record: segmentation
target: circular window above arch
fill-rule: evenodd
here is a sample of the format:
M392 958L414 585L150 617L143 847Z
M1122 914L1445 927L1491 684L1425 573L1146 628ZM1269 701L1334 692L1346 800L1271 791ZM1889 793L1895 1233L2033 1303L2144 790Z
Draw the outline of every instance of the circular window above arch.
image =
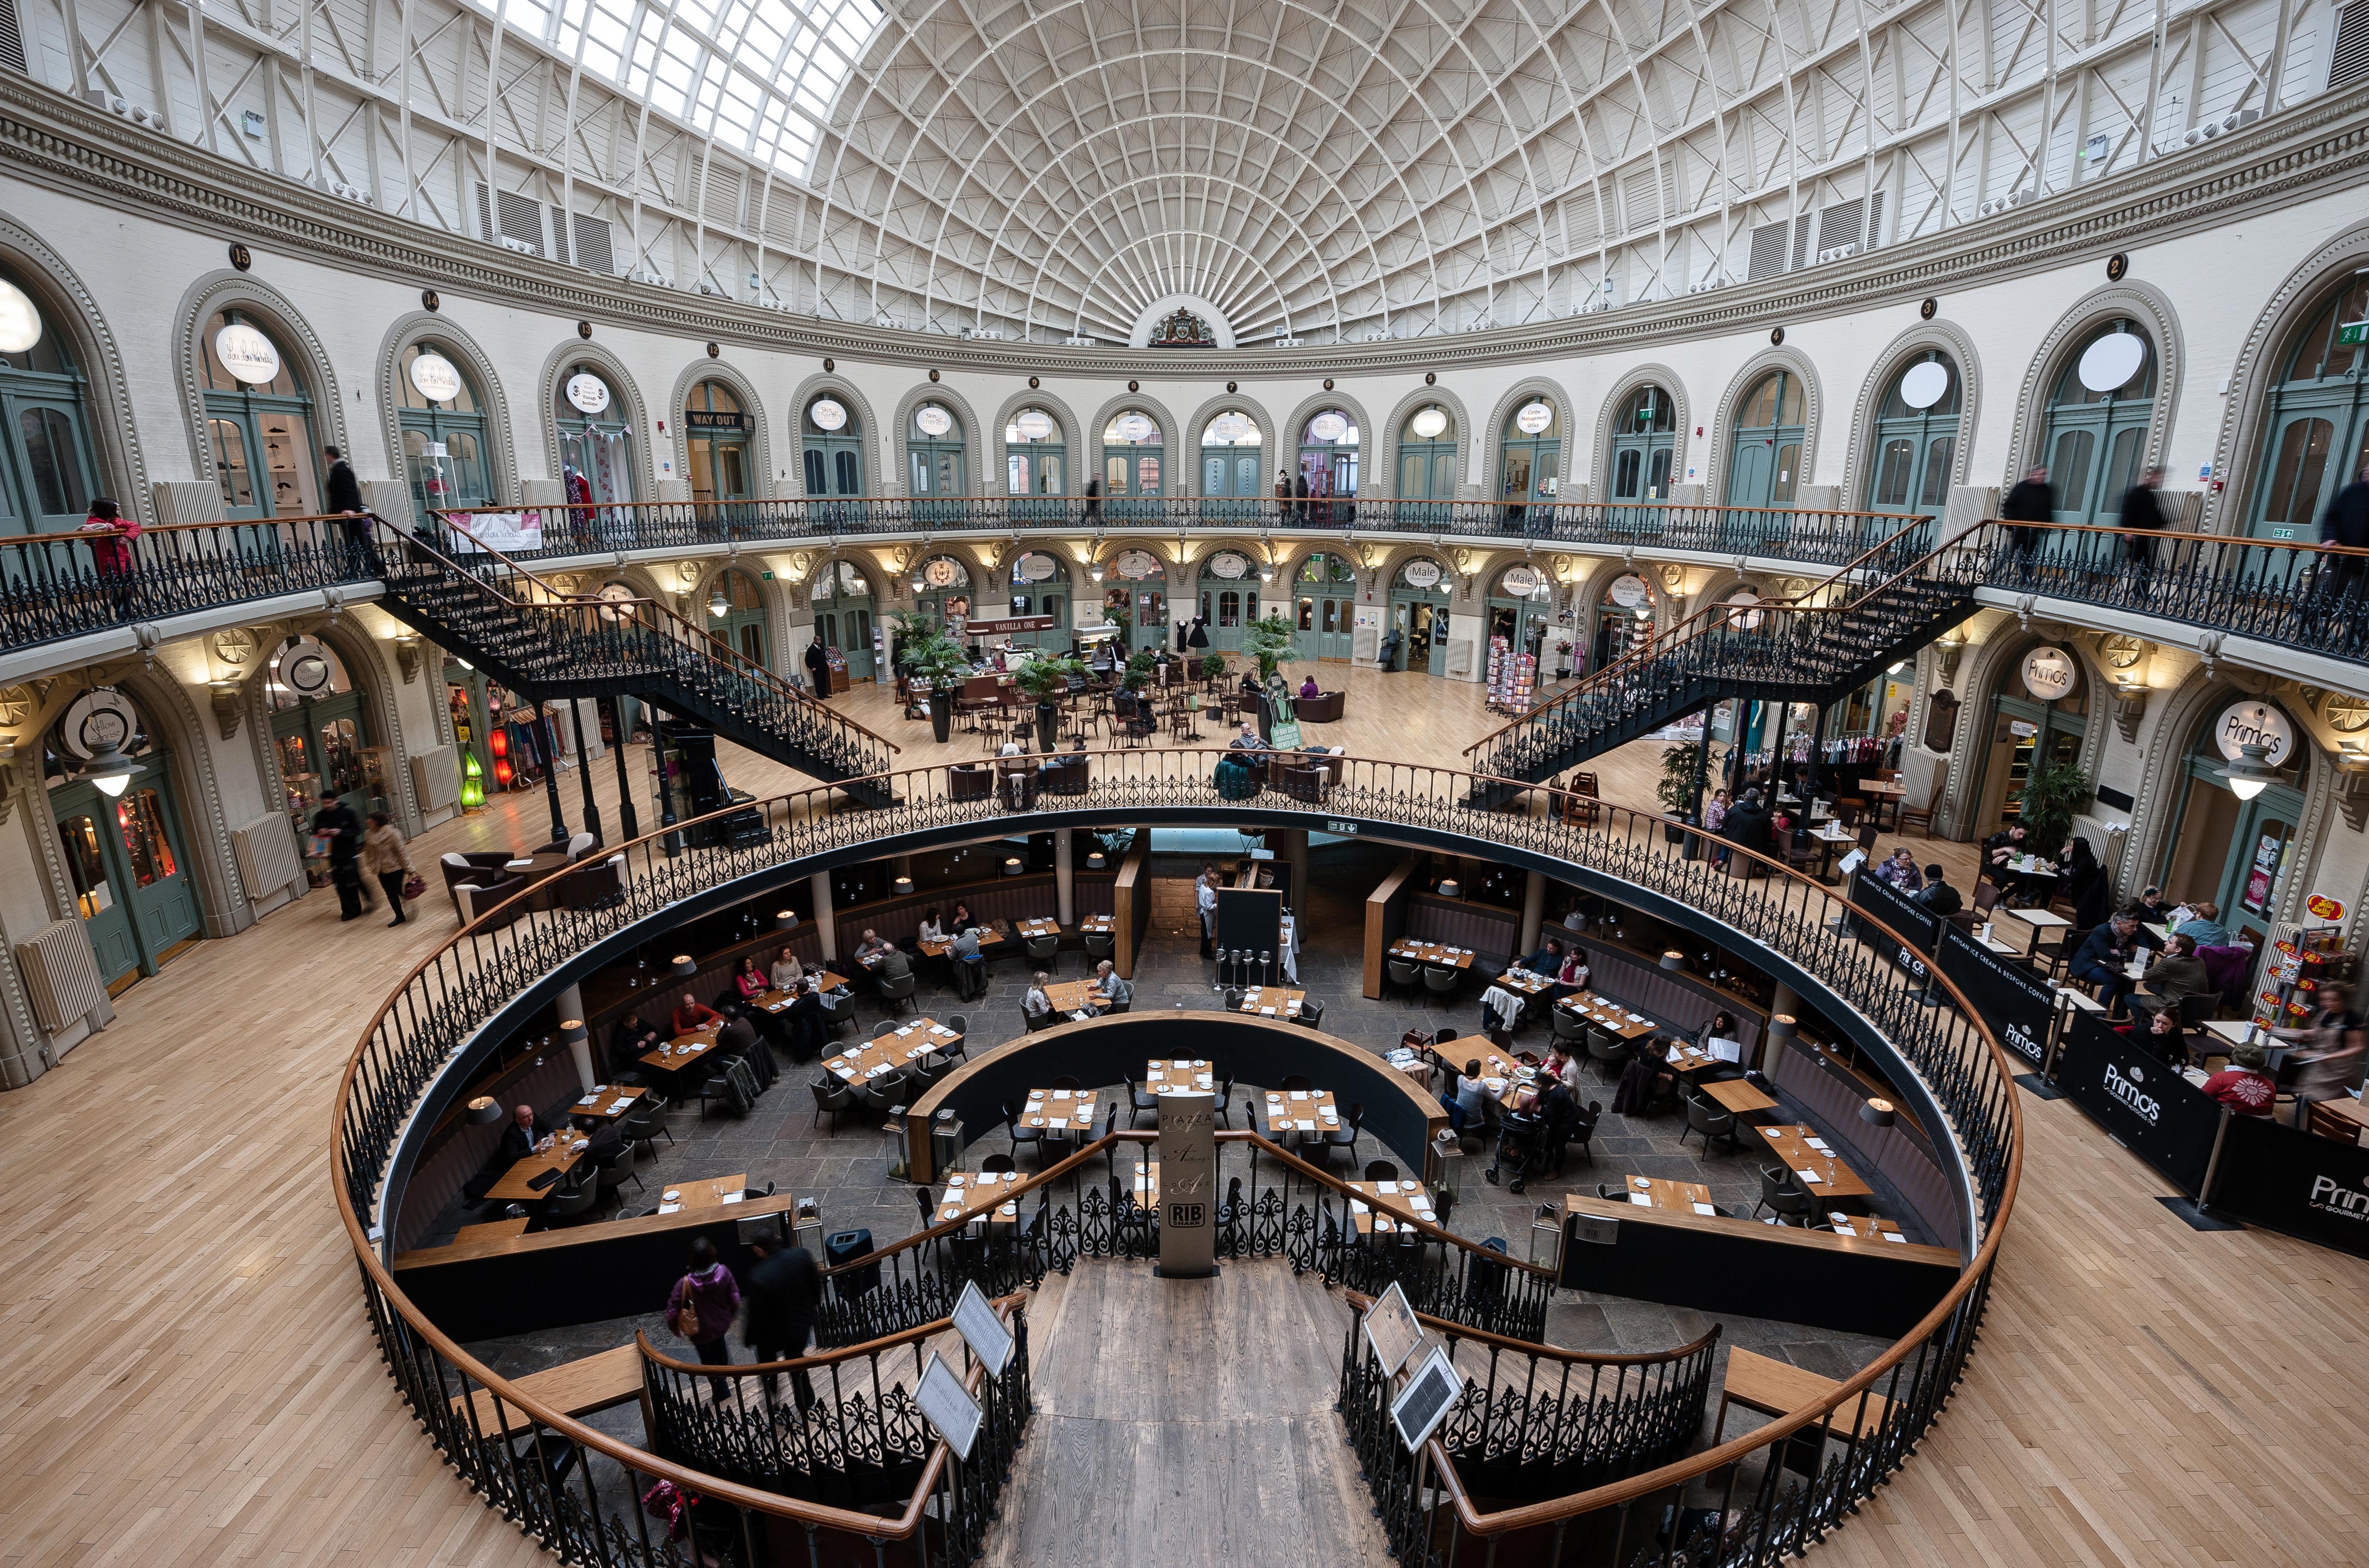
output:
M1946 367L1940 362L1928 361L1911 366L1902 374L1899 389L1901 399L1911 409L1921 410L1932 407L1947 395L1950 388L1950 375Z
M2077 373L2081 384L2089 391L2101 393L2117 390L2128 384L2144 366L2146 357L2146 341L2135 334L2116 331L2099 338L2085 349L2078 361Z

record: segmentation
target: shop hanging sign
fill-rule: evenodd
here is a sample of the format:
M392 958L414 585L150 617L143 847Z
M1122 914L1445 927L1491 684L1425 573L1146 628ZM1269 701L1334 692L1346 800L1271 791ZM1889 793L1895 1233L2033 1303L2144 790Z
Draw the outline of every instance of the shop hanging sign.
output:
M1050 580L1058 572L1058 564L1052 556L1041 552L1031 552L1021 556L1017 564L1019 577L1022 580L1039 583Z
M922 576L927 586L933 589L943 589L952 586L956 581L960 569L956 562L946 557L935 557L924 566Z
M462 388L461 377L456 366L445 357L431 351L422 351L412 360L407 373L411 383L422 397L432 403L452 403L457 401Z
M2078 669L2073 658L2061 649L2054 647L2043 647L2031 651L2022 662L2021 680L2028 692L2037 701L2051 702L2070 695L2078 684Z
M846 410L842 405L830 398L821 398L810 406L808 418L818 429L827 432L834 432L845 427L848 418Z
M1342 414L1328 411L1316 416L1310 425L1310 435L1318 443L1339 443L1348 432L1348 422Z
M1221 444L1237 444L1254 439L1254 430L1248 418L1240 413L1227 412L1214 418L1208 429L1208 436L1212 442Z
M2294 728L2284 714L2273 705L2258 701L2243 700L2231 704L2215 719L2214 740L2224 759L2235 761L2242 755L2242 747L2251 744L2266 747L2265 761L2274 767L2283 766L2290 757L2294 743Z
M142 728L131 701L114 688L98 688L74 699L56 732L67 750L86 762L109 749L129 752Z
M335 666L326 647L312 637L301 636L292 639L279 658L277 674L280 684L300 698L316 698L329 694L335 682Z
M1541 583L1540 576L1534 568L1527 566L1514 566L1506 569L1501 579L1501 587L1505 596L1513 598L1528 598L1537 591Z
M1031 409L1021 412L1015 422L1018 434L1024 441L1036 442L1047 441L1053 433L1054 425L1050 417L1041 410Z
M1121 553L1116 559L1114 566L1117 576L1124 579L1140 580L1161 575L1161 565L1157 557L1149 552L1141 550L1129 550Z
M1913 409L1921 410L1928 408L1940 401L1949 390L1949 373L1945 367L1938 362L1928 361L1911 366L1903 374L1899 383L1899 394L1904 404Z
M953 423L951 414L944 407L934 405L926 405L915 412L914 418L915 426L923 435L933 439L944 437L951 430Z
M1448 418L1444 408L1434 406L1419 410L1411 420L1411 432L1420 441L1430 441L1439 437L1448 429Z
M543 520L540 511L515 511L511 512L479 512L469 515L466 535L455 530L448 537L449 544L458 554L490 550L511 555L543 549Z
M235 379L251 385L263 385L275 380L282 368L279 351L267 335L248 324L234 322L223 326L214 338L214 350L220 362Z
M2330 921L2341 921L2345 912L2345 906L2341 901L2323 894L2315 893L2307 898L2305 905L2306 911L2316 919Z
M42 325L38 308L22 290L5 280L0 280L0 352L19 353L29 350L39 343L42 336Z
M1227 580L1242 579L1249 567L1245 556L1230 552L1223 552L1212 557L1208 564L1209 572L1213 577Z
M1523 406L1516 415L1515 422L1516 429L1526 435L1535 436L1544 431L1554 422L1554 412L1546 403L1534 401Z
M2083 352L2076 370L2081 384L2089 391L2101 393L2114 391L2129 383L2145 362L2146 348L2144 338L2126 331L2111 333L2097 339Z
M579 372L567 380L565 392L567 401L579 411L589 416L597 416L608 408L612 400L610 387L599 377L589 372Z
M1116 433L1120 441L1131 444L1139 444L1148 441L1154 429L1149 418L1139 413L1129 413L1120 417L1116 423Z
M976 637L1017 635L1053 629L1057 619L1048 613L967 621L966 635Z
M1416 589L1428 589L1439 584L1443 572L1437 563L1427 559L1419 559L1408 563L1401 573L1406 584Z
M1606 600L1622 609L1634 609L1650 601L1651 587L1641 578L1632 574L1624 574L1613 580L1607 591Z

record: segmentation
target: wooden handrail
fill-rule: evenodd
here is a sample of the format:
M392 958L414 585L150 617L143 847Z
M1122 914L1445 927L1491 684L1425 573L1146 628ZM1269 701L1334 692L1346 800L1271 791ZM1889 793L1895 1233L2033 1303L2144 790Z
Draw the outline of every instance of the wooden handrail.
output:
M441 515L590 512L632 509L784 506L843 507L987 505L1026 508L1030 503L1101 501L1104 504L1139 500L1181 503L1213 502L1236 505L1309 507L1348 505L1391 507L1479 508L1525 511L1732 512L1765 516L1772 513L1897 521L1900 512L1797 507L1750 507L1667 500L1513 501L1486 498L1467 501L1414 498L1348 496L1293 498L1287 503L1273 496L1232 497L1171 495L1146 497L1087 497L1064 493L1057 495L927 497L863 495L778 497L703 501L554 501L438 509Z
M306 523L356 523L372 519L373 513L358 512L174 523L143 524L140 538L164 533L185 532L222 529L266 529ZM13 547L44 544L89 544L122 536L79 529L58 532L0 536L0 544Z
M651 1345L646 1330L636 1329L635 1341L644 1360L671 1371L696 1376L741 1376L817 1368L884 1353L950 1330L954 1320L946 1316L875 1340L823 1351L809 1356L769 1362L718 1364L682 1361ZM1017 1306L1025 1300L1027 1292L1022 1291L990 1299L999 1318L1008 1321Z
M1680 1360L1710 1346L1722 1336L1722 1325L1715 1323L1693 1343L1665 1351L1641 1353L1598 1353L1576 1351L1505 1336L1415 1310L1413 1316L1445 1337L1471 1341L1566 1364L1612 1367L1666 1364ZM1343 1298L1361 1314L1378 1299L1344 1286Z
M369 1046L417 981L444 955L484 928L487 912L418 961L373 1013L341 1073L329 1127L333 1195L341 1222L369 1284L439 1356L496 1397L555 1431L628 1467L737 1506L877 1536L910 1534L920 1517L917 1504L897 1521L797 1501L704 1475L617 1441L529 1396L486 1367L419 1313L381 1262L353 1205L345 1150L346 1119ZM1978 1249L1951 1288L1917 1324L1828 1395L1719 1447L1622 1482L1492 1515L1477 1512L1447 1462L1439 1465L1466 1529L1492 1535L1612 1506L1707 1472L1818 1421L1905 1362L1966 1299L1994 1265L2020 1187L2024 1120L2019 1095L2004 1096L2008 1121L2008 1161L1999 1195ZM1896 944L1905 940L1887 922L1779 861L1664 815L1599 801L1599 809L1641 829L1678 828L1718 843L1734 856L1757 864L1773 884L1799 884L1805 892L1829 900ZM2017 1067L1954 980L1935 969L1927 982L1945 992L2004 1082L2011 1082ZM1520 791L1545 790L1540 784L1415 764L1344 759L1363 765L1413 769ZM744 803L646 836L619 848L658 852L666 836L748 807ZM1168 754L1214 758L1223 752L1206 750L1104 752L1139 764ZM838 785L819 785L764 803L827 798ZM873 783L946 771L944 766L874 775ZM940 1444L915 1498L921 1498L944 1453ZM1321 1178L1325 1175L1269 1143L1275 1154ZM1491 1252L1489 1260L1534 1270L1523 1261ZM1053 1168L1058 1173L1092 1150L1089 1147ZM1447 1459L1435 1442L1434 1459Z

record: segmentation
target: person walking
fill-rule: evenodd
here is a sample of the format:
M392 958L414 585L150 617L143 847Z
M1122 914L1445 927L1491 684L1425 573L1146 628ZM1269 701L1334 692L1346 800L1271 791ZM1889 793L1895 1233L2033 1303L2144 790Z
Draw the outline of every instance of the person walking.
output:
M2153 534L2168 529L2169 521L2163 511L2158 491L2166 471L2160 466L2149 466L2121 500L2120 527ZM2156 540L2128 532L2123 540L2125 558L2143 573L2151 574L2157 562Z
M2342 486L2330 500L2320 520L2321 544L2355 549L2369 549L2369 464L2364 464L2353 482ZM2340 606L2338 612L2345 617L2347 636L2357 641L2361 634L2350 617L2351 602L2360 596L2364 569L2369 569L2369 556L2338 555L2326 557L2320 571L2321 593Z
M757 1362L797 1359L806 1354L822 1296L823 1279L817 1260L806 1247L783 1242L777 1233L752 1237L748 1244L759 1260L750 1268L743 1294L743 1333ZM794 1398L801 1414L812 1405L813 1394L808 1373L801 1368L791 1372Z
M322 450L326 471L325 502L327 512L351 517L368 512L354 469L337 445L326 445ZM334 523L348 576L376 575L368 524L341 521Z
M1092 526L1098 524L1102 519L1103 511L1101 482L1099 476L1090 476L1084 485L1082 521L1085 525Z
M389 928L408 922L404 905L404 887L415 870L405 838L385 811L370 812L360 848L361 872L375 877L395 917L387 922Z
M119 503L109 498L95 498L80 532L90 535L94 572L118 616L131 614L134 589L136 556L132 543L143 533L138 521L122 516Z
M311 825L313 834L325 841L333 885L338 893L341 922L360 918L369 906L360 863L364 829L360 818L336 793L325 791L319 797L320 809L315 813Z
M2011 523L2047 523L2053 521L2056 506L2055 489L2049 483L2049 469L2043 464L2033 464L2021 480L2010 488L2000 506L2000 518ZM2039 529L2031 527L2013 527L2009 531L2012 550L2018 557L2028 562L2036 552L2040 538Z
M1206 959L1215 957L1214 936L1218 900L1211 876L1206 872L1196 882L1196 908L1201 928L1200 956Z
M664 1315L667 1328L691 1343L702 1362L713 1366L731 1365L727 1334L742 1299L738 1286L729 1269L720 1260L714 1242L703 1235L691 1244L688 1271L673 1284ZM719 1403L729 1395L729 1383L723 1377L711 1377L711 1389Z

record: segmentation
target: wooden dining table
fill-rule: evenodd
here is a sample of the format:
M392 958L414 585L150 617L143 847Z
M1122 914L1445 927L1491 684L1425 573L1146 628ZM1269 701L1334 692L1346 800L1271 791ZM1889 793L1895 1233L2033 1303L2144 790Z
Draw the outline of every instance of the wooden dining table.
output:
M695 1030L679 1036L643 1054L639 1059L645 1064L669 1071L684 1070L712 1053L718 1044L720 1030L715 1027Z
M1102 1012L1112 1003L1094 988L1093 982L1086 980L1048 982L1043 989L1054 1011L1064 1016L1082 1011Z
M1622 1039L1632 1041L1654 1034L1658 1026L1651 1018L1632 1018L1629 1009L1591 990L1582 990L1562 1000L1556 1005L1577 1018L1614 1034Z
M1813 1207L1847 1207L1872 1197L1872 1188L1841 1159L1812 1147L1808 1139L1821 1136L1807 1125L1790 1124L1764 1127L1757 1129L1769 1147L1811 1193Z
M984 1214L994 1225L1016 1224L1018 1216L995 1212L1002 1203L1013 1200L1023 1177L1017 1173L952 1172L944 1176L941 1195L933 1212L934 1224Z
M1080 930L1082 934L1114 934L1116 928L1114 916L1106 913L1084 916L1080 922Z
M658 1191L656 1213L671 1214L681 1210L725 1207L743 1202L747 1185L746 1173L719 1177L670 1183ZM777 1199L788 1197L786 1194L777 1193L772 1196Z
M1307 993L1301 990L1277 986L1246 988L1238 1011L1247 1014L1296 1017Z
M1387 1183L1350 1182L1344 1185L1359 1195L1359 1200L1368 1207L1368 1212L1351 1212L1358 1234L1392 1233L1402 1228L1412 1230L1413 1219L1437 1224L1431 1199L1421 1182L1404 1179Z
M1469 970L1475 956L1470 950L1451 948L1439 944L1402 938L1388 949L1389 956L1403 960Z
M1145 1090L1156 1093L1183 1089L1215 1093L1215 1071L1206 1059L1153 1059L1148 1062L1143 1080Z
M1059 922L1049 919L1037 918L1021 920L1015 923L1015 928L1024 938L1038 938L1059 935L1060 930Z
M1333 1094L1329 1089L1300 1092L1269 1091L1265 1096L1265 1120L1270 1135L1289 1131L1307 1133L1329 1132L1341 1125Z
M779 1013L796 1001L796 993L777 989L770 989L750 999L750 1006L771 1014ZM818 983L818 990L819 993L830 993L849 990L849 980L829 970L808 971Z
M1098 1096L1095 1091L1059 1089L1036 1089L1029 1091L1019 1118L1022 1124L1056 1137L1067 1132L1086 1132L1092 1129L1098 1106Z
M1703 1184L1631 1174L1622 1178L1631 1205L1701 1214L1716 1212L1709 1187Z
M569 1115L578 1120L597 1123L616 1121L633 1113L638 1102L651 1091L646 1086L624 1086L604 1085L597 1092L581 1097L569 1107Z
M502 1178L486 1192L486 1199L496 1201L541 1202L565 1185L566 1173L573 1171L589 1146L586 1136L571 1128L554 1135L551 1148L534 1152L514 1163ZM533 1179L554 1170L561 1173L561 1179L538 1187L532 1184Z
M982 954L990 952L1008 940L1006 921L998 921L978 927L978 940ZM917 943L921 951L931 957L944 957L951 950L951 941L922 941Z
M1519 1110L1521 1094L1535 1088L1541 1096L1545 1091L1545 1078L1542 1070L1530 1069L1493 1050L1484 1053L1482 1059L1484 1086L1494 1083L1498 1086L1489 1091L1501 1105L1507 1110ZM1533 1073L1533 1077L1524 1078L1526 1072Z
M956 1032L926 1015L822 1061L825 1069L846 1082L854 1082L876 1076L887 1076L874 1070L884 1066L893 1070L908 1068L961 1038Z
M1748 1116L1776 1108L1780 1103L1745 1079L1739 1078L1714 1082L1702 1085L1703 1092L1724 1108L1739 1116Z

